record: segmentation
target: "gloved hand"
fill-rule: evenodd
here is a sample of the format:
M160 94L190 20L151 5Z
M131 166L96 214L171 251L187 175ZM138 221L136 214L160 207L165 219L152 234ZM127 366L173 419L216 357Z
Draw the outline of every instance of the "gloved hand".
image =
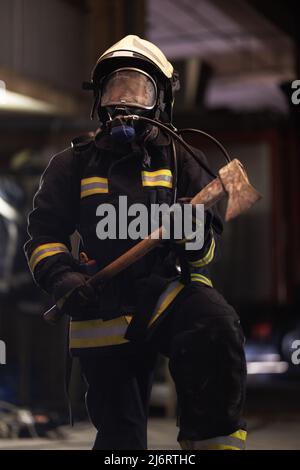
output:
M86 313L97 312L99 309L99 292L93 287L85 282L90 278L86 274L70 271L62 274L56 279L53 288L53 295L55 303L62 313L74 317L82 316Z
M174 211L172 210L170 214L170 222L166 219L167 224L164 224L167 232L167 236L171 244L182 245L187 241L192 241L195 237L196 231L198 236L202 233L205 239L205 233L209 228L211 220L211 216L209 212L205 211L199 213L194 206L190 204L191 198L182 198L177 201L177 206ZM188 210L185 210L185 204L189 204Z

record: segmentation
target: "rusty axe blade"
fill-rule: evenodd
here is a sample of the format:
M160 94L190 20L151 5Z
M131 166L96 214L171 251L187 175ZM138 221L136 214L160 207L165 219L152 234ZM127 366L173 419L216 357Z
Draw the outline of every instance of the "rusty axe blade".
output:
M240 161L235 159L219 170L219 177L215 179L199 192L191 201L194 204L204 204L206 209L212 206L221 199L227 196L227 206L225 216L225 220L228 221L244 212L253 206L262 196L250 183L244 168Z
M250 183L248 177L244 168L240 161L235 159L219 171L219 176L222 182L224 188L228 196L228 199L225 220L228 221L251 208L262 196Z

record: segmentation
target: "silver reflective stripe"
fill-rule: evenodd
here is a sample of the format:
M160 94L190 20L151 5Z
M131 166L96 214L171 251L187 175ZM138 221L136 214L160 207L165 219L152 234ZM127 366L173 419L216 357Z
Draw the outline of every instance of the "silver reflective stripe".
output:
M91 177L85 178L81 180L81 199L90 196L98 194L106 193L110 192L108 190L108 179L103 177L93 176Z
M142 171L142 182L143 186L161 186L165 187L172 188L172 174L171 170L164 168L166 169L162 169L149 172L150 171Z
M99 319L97 320L71 321L70 326L70 345L71 349L91 348L98 347L103 347L126 343L129 341L124 338L124 335L128 326L128 323L124 315L111 320L105 321Z
M82 184L81 189L83 191L91 189L100 188L105 188L105 190L108 186L108 184L107 183L95 182L96 183L92 183Z
M70 345L71 349L90 348L102 347L125 344L129 342L124 336L131 319L130 313L128 316L122 316L108 321L98 320L71 321L70 328ZM161 295L158 300L151 319L149 323L149 327L154 322L175 298L180 291L184 288L184 285L177 280L176 280L171 283Z
M68 250L67 248L63 248L59 246L59 247L46 248L42 249L39 251L30 259L30 263L34 265L37 258L39 258L42 254L49 253L56 254L56 252L67 252Z
M172 176L164 175L151 176L147 176L143 175L143 181L147 181L154 182L162 180L165 181L171 182L172 180Z
M50 256L52 256L63 252L67 252L69 251L67 247L63 244L61 243L55 243L51 242L53 243L49 243L41 245L34 250L30 258L29 263L30 268L32 273L38 263L44 259Z

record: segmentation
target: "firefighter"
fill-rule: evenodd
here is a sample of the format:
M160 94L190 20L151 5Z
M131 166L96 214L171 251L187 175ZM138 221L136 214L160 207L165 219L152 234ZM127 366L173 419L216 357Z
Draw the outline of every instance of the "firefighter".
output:
M158 353L164 354L169 359L169 368L176 387L178 402L179 443L183 449L226 449L239 450L245 448L246 428L242 415L245 393L246 366L243 347L244 339L238 315L214 287L209 272L209 266L215 259L222 230L222 220L215 209L205 210L204 243L201 249L188 250L186 238L177 239L173 236L100 288L85 283L89 275L85 267L93 267L100 270L138 242L127 237L109 237L100 239L96 230L99 219L99 207L111 203L120 217L119 196L127 196L128 205L139 202L149 208L152 204L173 203L193 196L211 181L202 152L193 148L197 160L167 132L148 122L124 120L122 116L135 114L163 123L172 130L172 110L175 92L179 87L178 77L169 61L155 45L136 36L128 35L102 54L93 70L90 86L94 94L92 116L97 113L100 127L93 137L75 140L70 148L54 156L42 176L40 187L34 199L34 207L29 216L28 230L30 238L24 247L35 282L52 296L62 313L70 316L70 349L72 354L79 357L88 388L86 402L89 415L98 432L93 449L147 449L147 416L153 373ZM70 236L75 230L79 233L87 261L84 266L71 255Z

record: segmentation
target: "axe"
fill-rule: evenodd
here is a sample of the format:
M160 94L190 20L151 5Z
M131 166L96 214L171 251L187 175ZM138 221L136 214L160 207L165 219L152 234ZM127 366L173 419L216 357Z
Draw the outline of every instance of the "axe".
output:
M225 215L225 220L228 221L236 217L250 208L262 197L250 183L243 166L239 160L235 159L219 170L219 176L213 180L189 201L193 204L204 204L204 208L207 209L215 204L223 198L227 196L227 205ZM110 279L134 263L156 247L160 245L164 228L160 227L144 239L90 278L86 283L95 286ZM44 313L44 320L50 324L56 324L62 315L61 311L55 305Z

